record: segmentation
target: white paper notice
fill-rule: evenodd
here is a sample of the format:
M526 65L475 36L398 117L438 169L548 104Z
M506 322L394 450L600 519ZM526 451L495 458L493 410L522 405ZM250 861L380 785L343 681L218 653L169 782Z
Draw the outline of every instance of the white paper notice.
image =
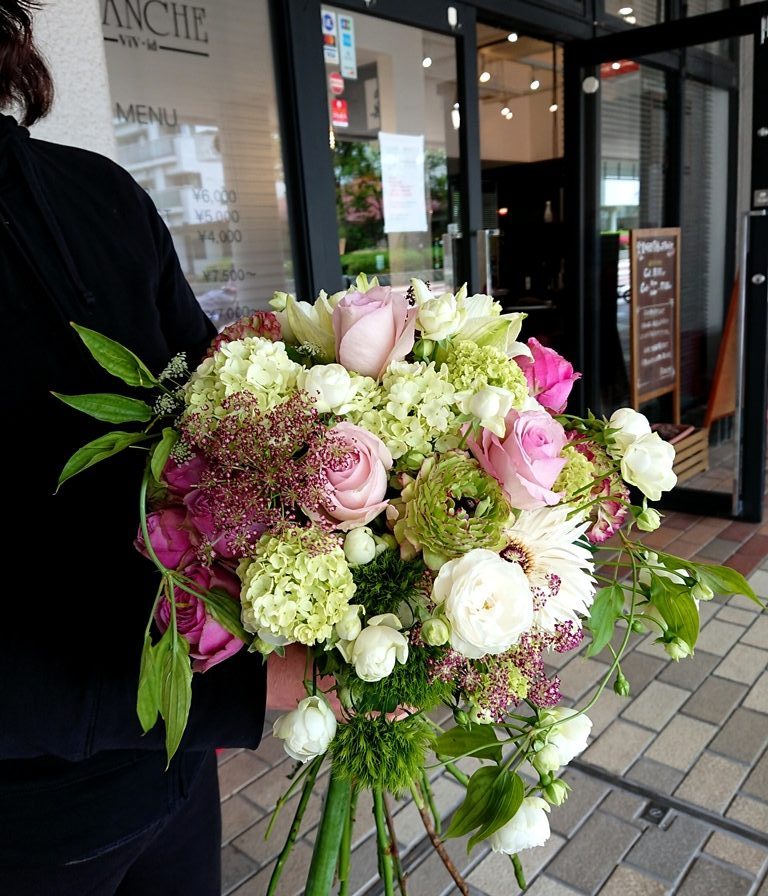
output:
M384 229L384 233L427 232L427 221L424 170L424 135L404 135L379 132L381 159Z

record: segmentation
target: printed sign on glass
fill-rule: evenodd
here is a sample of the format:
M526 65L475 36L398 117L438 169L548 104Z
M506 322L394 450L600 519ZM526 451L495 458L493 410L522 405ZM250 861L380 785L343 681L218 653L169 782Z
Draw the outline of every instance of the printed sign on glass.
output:
M427 228L424 158L424 135L404 135L379 132L382 179L382 191L385 233L426 232Z
M352 16L340 14L338 18L339 24L340 48L340 65L342 77L353 80L356 80L358 76L356 54L354 23Z
M323 45L324 51L324 59L327 64L339 65L339 50L338 41L336 12L324 11L321 13Z

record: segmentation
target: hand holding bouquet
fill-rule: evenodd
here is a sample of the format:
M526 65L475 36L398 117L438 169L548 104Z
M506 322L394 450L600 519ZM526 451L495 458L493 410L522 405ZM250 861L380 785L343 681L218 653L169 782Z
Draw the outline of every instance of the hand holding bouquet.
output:
M61 481L130 445L150 451L140 494L141 529L136 544L161 570L161 582L147 627L138 688L138 715L145 731L163 716L169 759L179 744L190 708L192 672L204 672L242 648L268 655L296 643L309 649L304 698L273 726L299 767L289 792L302 791L295 820L269 889L274 892L323 761L331 759L331 775L306 892L326 896L338 876L340 893L347 892L352 823L359 791L371 790L384 892L404 891L387 796L411 792L430 837L463 893L467 889L443 847L443 839L470 835L469 848L486 838L494 850L510 854L523 887L517 853L549 837L548 811L566 798L568 786L556 776L586 746L592 724L585 713L610 681L617 693L629 693L620 662L632 632L652 628L661 647L676 660L693 652L699 628L698 601L718 593L756 596L739 573L645 550L621 529L655 530L661 516L646 504L675 485L673 448L652 431L645 417L625 407L608 419L565 414L569 392L579 376L559 354L533 340L517 342L524 314L507 314L487 295L435 294L417 279L404 297L361 276L353 289L308 304L278 293L273 312L257 314L225 329L191 377L177 358L157 377L124 348L89 330L77 329L98 362L129 384L156 391L153 404L119 396L59 396L75 407L109 422L141 422L143 430L111 433L80 450L65 467ZM609 650L609 671L586 707L561 707L560 679L546 670L547 654L577 650L588 630L587 656ZM425 766L440 762L467 788L466 798L441 836ZM455 726L443 731L429 716L442 703L452 708ZM611 538L611 561L601 568L597 551ZM479 763L469 777L455 763L467 757ZM342 707L338 720L325 695L332 690ZM632 504L630 485L643 494L642 504Z

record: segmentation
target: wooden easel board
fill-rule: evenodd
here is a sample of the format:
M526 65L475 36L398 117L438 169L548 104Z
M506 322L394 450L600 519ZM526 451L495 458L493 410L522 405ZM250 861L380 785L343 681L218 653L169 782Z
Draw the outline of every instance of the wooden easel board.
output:
M630 230L631 297L630 316L631 371L630 383L631 403L635 409L656 397L672 393L674 422L680 422L680 228L653 228Z

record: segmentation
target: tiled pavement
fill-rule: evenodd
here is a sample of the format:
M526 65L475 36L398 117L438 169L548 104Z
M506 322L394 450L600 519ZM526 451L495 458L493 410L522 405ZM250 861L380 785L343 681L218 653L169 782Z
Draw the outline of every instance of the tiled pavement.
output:
M552 837L546 846L521 853L531 896L669 896L768 896L768 616L745 599L702 604L702 630L695 656L678 664L668 662L648 636L637 638L621 667L633 687L630 701L606 691L589 715L594 722L592 743L565 775L574 788L566 804L551 811ZM293 818L295 798L284 807L268 840L264 838L271 811L293 767L279 743L267 733L258 752L230 751L219 757L224 829L222 894L264 896L273 863ZM669 513L662 529L645 537L646 544L679 555L732 566L744 573L760 596L768 596L768 527ZM392 807L412 896L445 896L458 892L429 845L414 807L406 802ZM448 850L469 881L472 896L512 896L517 890L509 859L478 847L467 857L464 840L448 841ZM380 894L370 808L361 798L352 861L352 894ZM284 896L300 895L322 802L318 795L309 802L302 834L277 891ZM565 655L559 658L565 696L582 704L605 667L600 661ZM461 802L463 791L453 779L435 770L435 795L440 810L449 813Z

